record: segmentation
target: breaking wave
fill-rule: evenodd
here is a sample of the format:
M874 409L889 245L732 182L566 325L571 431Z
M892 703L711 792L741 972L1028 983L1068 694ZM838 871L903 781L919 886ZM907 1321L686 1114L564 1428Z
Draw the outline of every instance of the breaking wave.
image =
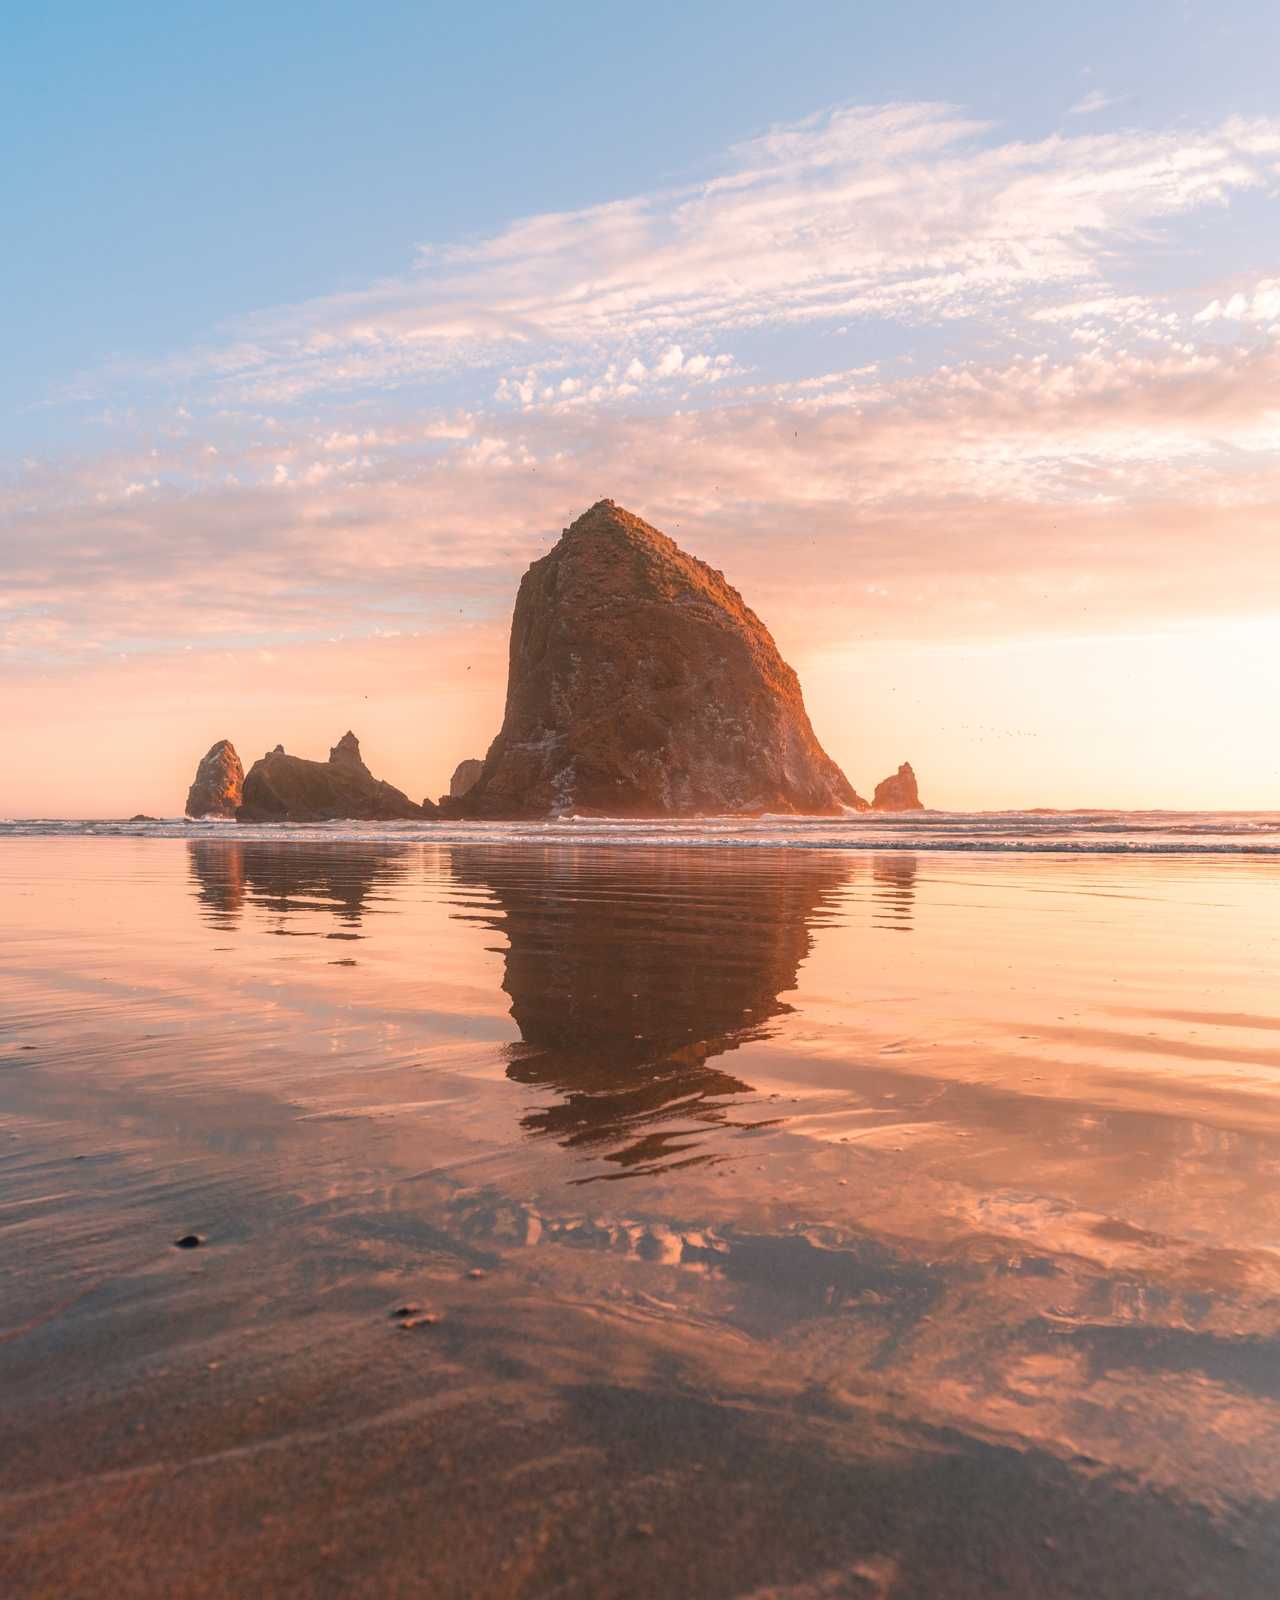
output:
M616 846L1126 854L1223 854L1280 855L1280 812L1193 812L1096 810L1068 812L1020 811L965 813L934 811L901 815L861 814L827 818L767 816L749 820L727 817L654 821L569 817L543 822L501 823L408 821L388 823L236 824L220 820L192 822L177 818L143 822L35 818L0 820L0 838L32 836L174 838L234 837L242 840L461 843L532 845Z

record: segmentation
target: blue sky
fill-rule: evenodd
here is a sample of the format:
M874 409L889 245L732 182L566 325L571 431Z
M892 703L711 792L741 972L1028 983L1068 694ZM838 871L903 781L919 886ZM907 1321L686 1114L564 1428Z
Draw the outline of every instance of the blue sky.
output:
M1272 5L1180 1L1054 10L1023 5L416 6L66 6L25 12L9 30L0 86L11 246L0 265L9 318L0 386L0 669L41 713L25 731L41 809L83 809L61 752L101 727L134 741L154 787L126 804L151 810L187 763L183 729L271 744L294 728L323 748L357 711L396 781L432 788L501 716L502 640L514 581L571 515L609 493L727 569L800 667L830 744L863 789L909 755L947 803L1051 803L1086 765L1094 800L1214 804L1206 772L1243 740L1274 674L1263 640L1280 612L1272 534L1280 504L1280 12ZM1102 662L1131 661L1098 730L1051 711L1061 736L1049 760L1025 738L1027 685L1049 706ZM960 706L1007 693L1010 775L1002 793L973 776ZM1230 783L1232 803L1280 804L1280 764L1258 753ZM439 711L419 729L411 706L377 686L431 683ZM1219 671L1198 702L1179 665L1199 639ZM1135 729L1143 730L1146 775L1132 772Z
M1122 5L785 4L513 5L66 5L25 8L9 22L0 81L0 126L7 152L6 206L19 247L5 251L0 285L13 317L4 383L12 428L54 436L76 416L32 419L25 409L111 357L157 355L243 313L353 287L402 270L416 245L490 233L521 214L572 209L706 175L728 146L831 105L899 100L944 100L998 121L1009 137L1037 139L1074 123L1069 110L1093 93L1114 102L1094 115L1099 125L1158 125L1275 110L1280 11L1272 4L1153 3Z

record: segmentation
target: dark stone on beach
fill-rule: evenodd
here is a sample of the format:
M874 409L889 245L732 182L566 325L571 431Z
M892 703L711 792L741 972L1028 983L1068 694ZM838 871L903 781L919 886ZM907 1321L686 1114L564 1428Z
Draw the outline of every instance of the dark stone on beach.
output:
M910 763L902 763L896 773L877 784L871 808L878 811L901 812L925 809L919 797L916 778Z
M244 776L240 758L229 740L224 739L216 742L200 762L188 794L185 810L188 817L196 818L209 816L234 817L241 801Z
M205 1242L204 1236L194 1233L187 1233L174 1241L175 1247L181 1249L194 1249L202 1246Z
M253 764L244 782L243 797L236 814L240 822L316 822L346 819L376 821L424 818L437 815L435 806L419 806L391 784L374 778L364 763L356 736L348 731L331 750L327 763L286 755L280 746Z
M416 1304L407 1304L396 1308L391 1311L390 1316L394 1319L401 1319L415 1315L421 1311L422 1307Z
M578 813L635 817L765 813L835 814L867 807L813 735L795 672L783 661L766 627L719 572L681 550L671 539L611 501L601 500L567 529L554 549L532 564L521 583L513 616L505 719L473 788L444 808L447 814L476 818L539 817Z

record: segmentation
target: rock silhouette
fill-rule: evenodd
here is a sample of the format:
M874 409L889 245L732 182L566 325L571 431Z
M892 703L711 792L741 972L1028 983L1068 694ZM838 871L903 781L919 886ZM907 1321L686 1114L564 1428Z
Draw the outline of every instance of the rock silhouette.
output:
M244 777L241 761L230 740L223 739L215 743L199 763L187 797L185 815L196 818L209 816L234 817L241 802Z
M328 762L317 762L286 754L280 746L254 763L244 780L242 801L235 815L242 822L360 820L390 820L420 818L437 814L433 806L416 804L391 784L374 778L361 757L358 740L350 731L332 748Z
M877 785L871 807L878 811L900 812L925 809L918 794L916 777L910 763L903 763L895 773Z
M363 760L360 750L359 741L350 729L329 752L329 763L370 778L372 775Z
M470 792L481 775L484 765L483 759L470 758L462 761L455 769L451 779L448 794L450 798L460 798Z
M750 1126L775 1116L766 1102L735 1113L735 1102L754 1091L714 1060L764 1036L771 1021L793 1009L779 996L796 988L798 968L811 949L811 928L838 898L852 870L846 861L801 851L784 872L719 852L688 852L638 859L627 852L594 849L533 856L485 846L454 846L449 853L453 876L466 890L466 915L478 912L474 889L485 889L490 909L481 914L508 941L503 982L524 1046L506 1068L510 1079L542 1091L522 1120L526 1130L608 1164L598 1176L616 1176L704 1160L698 1149L712 1125Z
M866 806L812 733L796 674L782 659L766 627L718 571L684 552L668 537L607 499L576 520L549 554L534 562L521 582L513 616L505 718L473 789L445 809L454 815L501 818L586 813L615 816L682 816L779 812L826 815Z

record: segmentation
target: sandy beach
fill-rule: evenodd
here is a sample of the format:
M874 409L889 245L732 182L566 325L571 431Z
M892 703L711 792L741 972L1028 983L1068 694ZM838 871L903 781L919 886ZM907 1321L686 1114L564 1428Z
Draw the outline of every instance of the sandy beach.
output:
M14 1596L245 1594L347 1595L1271 1595L1277 1569L1279 1266L1275 861L1230 857L999 857L937 853L266 842L219 838L8 839L0 1105L3 1445L0 1455L0 1586Z

